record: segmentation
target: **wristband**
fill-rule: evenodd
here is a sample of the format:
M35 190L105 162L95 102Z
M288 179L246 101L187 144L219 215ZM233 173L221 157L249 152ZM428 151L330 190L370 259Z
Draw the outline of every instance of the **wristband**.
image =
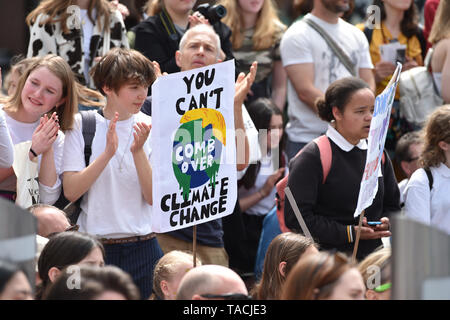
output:
M38 156L34 150L30 147L30 150L29 150L35 157L39 157Z

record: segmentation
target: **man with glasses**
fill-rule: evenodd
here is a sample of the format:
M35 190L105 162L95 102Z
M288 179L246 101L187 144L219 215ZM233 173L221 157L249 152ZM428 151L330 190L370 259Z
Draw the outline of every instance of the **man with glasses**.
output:
M410 132L405 134L401 137L397 143L395 153L395 158L397 162L406 176L398 185L400 190L400 203L403 208L405 199L404 194L405 189L411 175L419 168L420 168L419 159L423 145L423 142L418 132Z
M177 300L247 300L251 298L248 295L248 291L244 282L238 274L232 270L226 267L218 265L202 265L188 271L181 281L177 295Z

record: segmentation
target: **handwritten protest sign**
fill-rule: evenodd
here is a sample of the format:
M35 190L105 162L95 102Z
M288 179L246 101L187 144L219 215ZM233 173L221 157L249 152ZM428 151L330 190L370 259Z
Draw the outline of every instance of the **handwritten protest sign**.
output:
M236 149L234 125L234 61L225 62L161 77L152 86L153 97L152 132L152 154L151 161L153 173L153 180L158 182L153 184L153 218L152 225L153 231L161 233L192 226L222 217L232 213L237 199L236 170Z
M400 74L402 68L402 64L398 64L393 76L392 76L391 80L381 94L376 97L374 112L370 127L370 130L368 140L368 147L365 168L361 183L357 206L353 216L355 217L359 216L363 210L371 205L376 195L378 188L378 180L380 169L380 164L384 148L391 111Z

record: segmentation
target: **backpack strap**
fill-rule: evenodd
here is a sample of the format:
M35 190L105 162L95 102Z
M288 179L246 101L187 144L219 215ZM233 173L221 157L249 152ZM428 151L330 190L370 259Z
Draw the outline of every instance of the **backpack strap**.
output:
M420 27L419 26L416 34L419 41L420 42L422 59L425 60L426 55L427 51L427 41L423 33L423 29Z
M95 115L96 111L80 111L82 119L82 133L85 145L84 150L86 168L89 164L90 159L92 152L92 144L96 129L96 122Z
M424 172L425 171L428 178L429 183L429 187L431 191L432 190L434 179L433 181L433 176L431 172L430 168L424 168Z
M370 46L373 34L373 30L372 28L368 28L366 25L363 30L363 32L365 35L368 41L369 45Z
M331 168L332 158L332 153L330 141L326 135L323 135L313 140L319 148L319 152L322 166L323 170L323 179L322 184L324 184Z

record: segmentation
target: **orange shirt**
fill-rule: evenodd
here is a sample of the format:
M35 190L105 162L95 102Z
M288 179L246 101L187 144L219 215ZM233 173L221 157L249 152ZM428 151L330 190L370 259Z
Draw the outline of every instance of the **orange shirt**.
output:
M381 59L381 55L379 45L391 43L389 42L394 39L387 27L382 23L380 29L374 28L371 41L369 48L372 61L374 67ZM401 33L400 34L397 39L400 44L405 44L407 47L406 52L406 56L413 59L421 66L423 65L422 51L420 42L417 36L414 36L409 39ZM383 80L377 84L376 91L377 95L381 93L390 81L391 77L390 75ZM397 89L395 99L399 100L400 96L398 86ZM362 30L364 30L364 24L358 24L357 27Z

